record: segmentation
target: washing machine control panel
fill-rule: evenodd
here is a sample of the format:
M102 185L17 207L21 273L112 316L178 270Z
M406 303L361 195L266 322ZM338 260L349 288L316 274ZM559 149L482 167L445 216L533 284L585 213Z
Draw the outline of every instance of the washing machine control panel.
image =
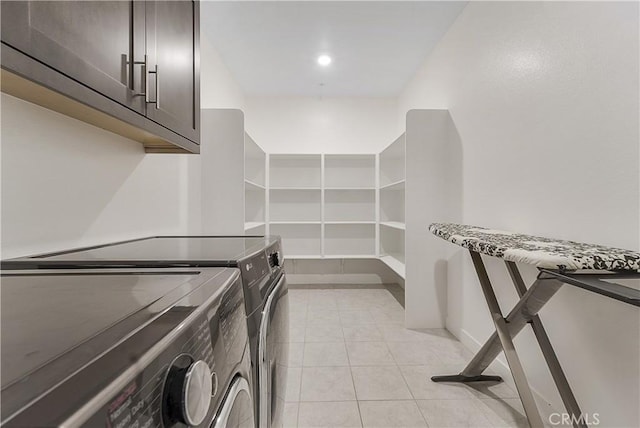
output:
M259 253L239 262L241 273L243 280L248 288L260 283L264 278L270 274L270 269L269 260L266 253L264 251L260 251Z

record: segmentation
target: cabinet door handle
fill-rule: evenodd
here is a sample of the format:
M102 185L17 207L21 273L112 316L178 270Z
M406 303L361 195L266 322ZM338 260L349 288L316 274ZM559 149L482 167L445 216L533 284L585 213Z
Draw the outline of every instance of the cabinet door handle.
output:
M145 88L145 92L135 92L132 96L145 96L145 101L148 93L147 86L147 82L146 84L147 78L146 74L147 66L147 55L144 56L144 61L133 61L133 65L140 65L142 66L141 70L141 74L144 81L143 86ZM131 77L131 87L135 89L135 74L136 73L132 72Z
M143 85L144 87L144 92L140 92L134 93L134 96L145 96L145 102L149 104L151 103L155 104L155 108L158 109L160 108L159 101L160 97L159 96L159 74L158 70L160 66L156 65L155 70L149 70L148 63L148 59L146 54L144 57L144 61L134 61L133 64L136 65L142 65L142 74L144 81ZM156 100L150 100L149 86L149 74L155 74L155 82ZM133 74L131 78L133 79Z
M160 65L156 64L155 71L152 73L155 73L155 87L156 93L155 108L158 109L160 108L160 87L159 80L160 82L159 66Z
M151 103L155 104L155 108L159 110L159 80L158 65L156 65L155 70L149 70L147 65L145 65L146 69L145 78L145 99L146 103ZM149 90L149 74L155 74L155 82L156 100L150 100Z
M148 70L148 67L146 63L146 56L145 58L145 74L144 72L145 80L145 91L144 93L145 97L145 101L146 103L150 103L149 86L149 74L153 72Z

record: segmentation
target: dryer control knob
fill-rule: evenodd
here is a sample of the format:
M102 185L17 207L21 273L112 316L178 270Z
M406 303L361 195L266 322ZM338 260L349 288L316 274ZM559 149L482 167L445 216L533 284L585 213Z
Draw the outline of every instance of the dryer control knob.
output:
M278 267L280 266L282 261L279 252L275 252L269 255L269 262L271 267Z
M170 372L169 376L174 378L168 379L170 386L169 395L173 398L169 400L171 408L170 412L187 425L194 426L200 425L205 419L209 410L212 393L212 373L210 368L204 360L199 360L192 363L185 369Z

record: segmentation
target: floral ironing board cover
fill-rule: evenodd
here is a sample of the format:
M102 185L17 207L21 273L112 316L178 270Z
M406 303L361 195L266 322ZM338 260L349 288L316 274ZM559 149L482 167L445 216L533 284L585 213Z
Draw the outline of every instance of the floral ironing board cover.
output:
M508 261L530 264L540 268L563 270L578 270L582 269L601 270L613 270L636 271L640 269L640 253L636 251L585 243L547 238L473 226L450 223L434 223L429 226L430 232L443 239L475 252L504 259Z

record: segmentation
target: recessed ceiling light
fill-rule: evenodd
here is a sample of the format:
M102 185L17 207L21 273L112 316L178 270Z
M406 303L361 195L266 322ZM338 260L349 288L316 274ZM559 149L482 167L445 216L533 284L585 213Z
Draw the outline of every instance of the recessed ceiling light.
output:
M317 59L318 64L325 67L329 65L332 61L332 59L330 56L326 55L322 54L324 55L320 55Z

